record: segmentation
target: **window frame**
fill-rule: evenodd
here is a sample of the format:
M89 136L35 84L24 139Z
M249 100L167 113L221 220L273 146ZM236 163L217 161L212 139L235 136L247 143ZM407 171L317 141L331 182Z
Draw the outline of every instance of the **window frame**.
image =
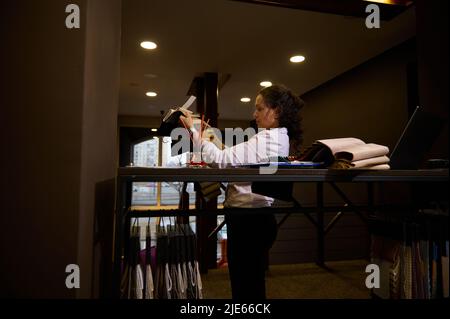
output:
M144 209L156 210L167 209L177 209L179 205L169 204L166 205L162 204L162 182L155 182L156 188L156 205L134 205L135 210L141 207ZM160 136L152 135L153 136L148 136L137 140L130 144L131 145L130 149L131 157L130 157L133 161L134 165L134 160L135 146L139 144L150 140L156 137L158 142L158 153L157 166L162 166L162 156L163 140L164 136ZM194 197L191 204L191 198L190 201L189 206L191 209L195 208L195 197Z

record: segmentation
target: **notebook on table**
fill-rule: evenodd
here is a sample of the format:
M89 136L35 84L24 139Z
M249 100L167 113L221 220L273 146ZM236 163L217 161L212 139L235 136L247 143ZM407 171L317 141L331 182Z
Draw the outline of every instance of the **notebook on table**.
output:
M249 164L236 164L232 167L244 167L255 168L273 166L277 166L281 168L321 168L324 166L324 162L302 161L295 160L291 160L287 157L277 156L279 157L270 157L266 160L259 163Z

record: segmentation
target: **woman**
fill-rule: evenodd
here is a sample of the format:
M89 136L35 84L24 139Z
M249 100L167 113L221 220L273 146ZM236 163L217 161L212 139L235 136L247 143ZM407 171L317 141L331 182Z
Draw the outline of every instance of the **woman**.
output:
M280 85L273 85L260 91L256 98L254 116L259 132L252 137L248 141L223 150L218 149L214 144L206 140L201 141L201 153L207 163L214 163L221 167L232 164L259 163L273 156L299 155L302 138L300 111L304 104L302 100L285 87ZM227 224L227 247L228 263L233 299L253 298L258 299L265 299L265 274L268 252L276 238L277 230L276 220L274 214L248 214L230 213L225 216ZM288 202L252 192L252 183L245 182L228 183L224 207L243 208L257 208L290 205ZM184 116L180 117L184 124L193 131L194 140L200 140L199 133L195 130L190 113L186 112Z

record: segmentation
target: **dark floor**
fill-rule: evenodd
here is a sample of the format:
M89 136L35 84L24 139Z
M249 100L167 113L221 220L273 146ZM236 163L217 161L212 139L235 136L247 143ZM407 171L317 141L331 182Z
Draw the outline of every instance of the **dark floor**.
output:
M271 265L268 273L266 282L267 298L272 299L364 299L370 298L370 290L365 287L365 279L368 274L365 273L365 268L367 264L367 260L353 260L349 261L326 262L328 269L320 268L316 264L312 263L285 265ZM208 274L202 275L204 299L227 299L231 298L231 294L227 268L208 270Z

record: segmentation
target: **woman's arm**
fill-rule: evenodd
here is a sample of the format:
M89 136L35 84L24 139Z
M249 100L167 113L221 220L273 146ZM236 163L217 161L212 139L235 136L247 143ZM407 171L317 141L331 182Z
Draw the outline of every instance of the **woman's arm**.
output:
M281 150L282 141L278 141L279 137L276 131L272 133L268 130L263 130L263 131L253 136L247 141L222 150L218 148L213 143L206 140L201 141L201 146L202 160L209 164L216 164L222 167L229 165L246 164L250 164L259 163L271 156L276 156L280 154ZM200 133L194 128L192 118L189 113L180 117L186 127L190 128L194 141L199 141L201 140Z
M222 150L218 148L211 142L204 140L202 142L202 159L209 164L218 164L220 168L229 165L256 163L267 157L265 149L262 146L262 140L259 136L255 135L247 141L231 147Z

